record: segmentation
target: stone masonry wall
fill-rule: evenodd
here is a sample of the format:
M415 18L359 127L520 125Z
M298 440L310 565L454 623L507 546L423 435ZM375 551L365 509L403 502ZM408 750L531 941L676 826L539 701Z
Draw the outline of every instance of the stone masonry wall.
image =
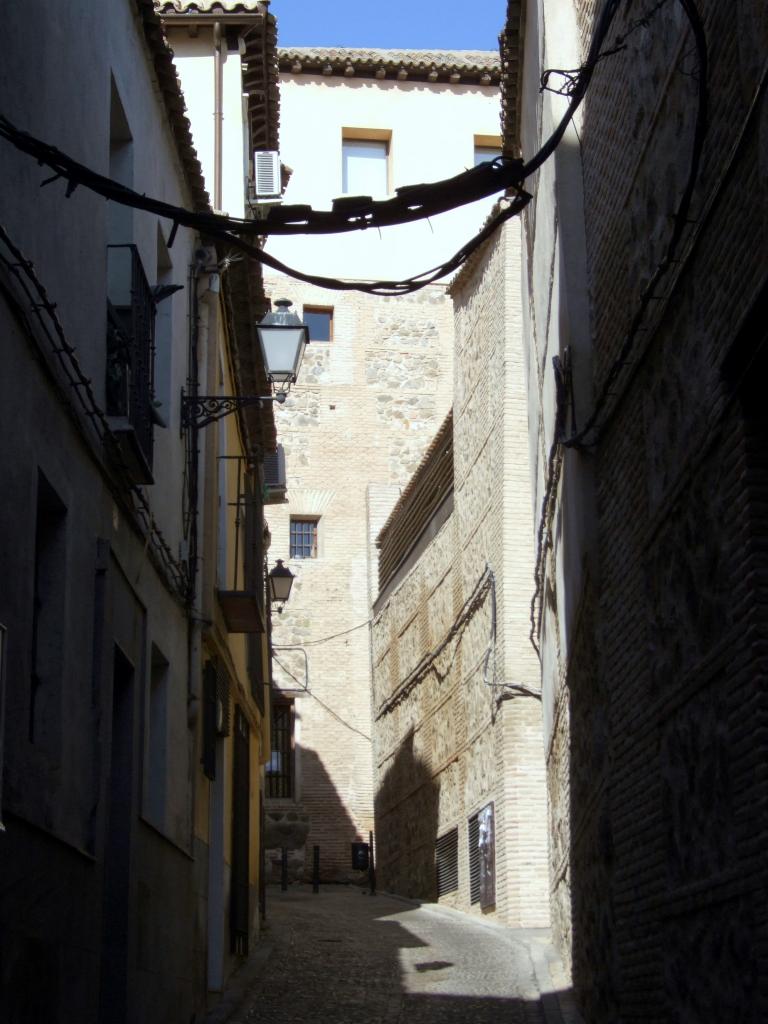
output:
M435 897L435 840L454 828L459 830L459 888L442 899L464 910L479 912L479 905L469 903L468 818L492 801L495 809L496 849L496 916L517 926L547 923L545 797L540 704L532 697L501 700L506 682L536 682L535 656L526 641L527 599L531 569L530 518L519 297L514 272L519 265L519 232L513 226L499 233L452 288L456 314L454 417L454 512L380 610L373 624L374 756L377 783L376 808L381 884L407 896ZM489 579L493 572L497 617L496 643L491 644L493 592L487 583L453 639L392 707L386 705L421 662L444 642L476 587ZM488 654L488 676L482 673Z
M272 539L270 561L283 557L296 576L292 594L281 615L274 617L275 681L279 688L298 689L283 667L304 682L303 656L279 647L305 644L309 665L309 695L295 700L297 787L293 804L310 817L306 865L311 867L311 846L320 845L322 878L350 876L350 841L366 839L374 824L371 757L369 612L371 571L376 575L375 556L369 545L369 518L381 525L444 416L450 403L453 334L450 303L440 285L398 300L348 293L334 293L272 276L265 281L268 295L290 297L299 315L303 305L333 307L333 341L309 344L298 382L285 405L277 411L278 434L286 454L288 503L266 508ZM315 516L319 518L317 559L288 559L290 516Z

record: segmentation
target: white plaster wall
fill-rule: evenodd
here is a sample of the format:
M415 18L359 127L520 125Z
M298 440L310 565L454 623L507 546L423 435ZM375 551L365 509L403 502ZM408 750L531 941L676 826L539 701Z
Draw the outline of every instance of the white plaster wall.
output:
M529 244L523 246L523 292L526 297L523 310L529 398L529 444L533 486L534 530L538 529L550 450L554 437L556 396L552 358L571 349L577 417L586 415L590 407L591 384L590 354L591 340L582 202L581 152L578 131L580 120L579 112L556 152L530 181L535 197L522 219ZM545 746L550 742L562 666L567 663L570 636L584 582L584 558L592 530L592 483L589 457L568 450L565 459L554 526L554 585L557 602L555 611L545 603L541 637ZM538 90L541 70L551 67L577 67L581 60L575 12L572 0L531 0L526 22L521 134L523 154L529 158L551 134L567 108L566 98Z
M343 128L391 130L390 157L391 188L443 179L473 166L474 135L499 136L499 90L493 86L455 85L283 74L281 78L281 160L294 170L283 201L288 204L311 204L314 208L330 209L333 199L342 195L342 132ZM321 237L274 237L268 242L267 252L306 272L364 279L400 279L440 264L480 229L493 201L484 200L427 221L392 228Z
M6 794L15 789L17 818L36 824L34 847L25 845L21 826L3 855L3 875L20 900L15 913L5 906L0 931L19 950L23 933L39 937L51 951L61 1005L77 1020L96 1019L98 1002L98 951L102 925L103 838L108 799L111 640L118 640L135 665L135 808L138 814L142 752L139 748L143 675L154 641L168 658L168 776L164 839L148 828L133 824L132 868L136 891L144 893L142 943L132 942L130 984L138 1018L195 1014L191 976L195 969L193 864L187 854L190 848L189 765L193 736L187 728L187 624L184 612L162 584L143 539L121 512L100 465L101 447L88 445L66 409L74 394L69 383L56 390L57 364L45 370L48 344L41 341L41 356L5 297L0 302L4 362L0 440L0 480L6 500L0 533L0 621L9 626L9 679L27 681L29 673L37 475L39 466L67 507L64 557L65 595L60 612L63 636L58 696L58 740L47 749L27 741L27 683L15 687L7 721L13 739L4 752L15 776L6 779ZM134 138L134 188L176 204L190 205L172 136L133 4L127 0L69 0L64 5L30 0L4 5L0 85L3 113L18 125L106 175L109 169L110 76L116 81ZM104 405L108 203L81 187L67 200L63 181L39 188L50 172L0 143L0 220L35 268L99 404ZM183 451L175 415L167 430L155 429L155 486L144 488L155 520L175 554L181 535ZM168 391L176 397L186 377L187 300L183 291L165 306L173 309ZM150 285L156 282L157 232L169 229L153 215L137 212L127 220L125 241L137 244ZM192 233L181 227L172 252L173 280L183 284L195 243ZM85 850L92 841L99 863L86 873L70 865L86 861L65 847ZM33 880L23 859L26 850L37 865ZM33 908L51 900L49 914L37 916ZM106 593L100 595L97 576L106 572ZM38 985L48 985L44 967Z
M194 143L203 171L207 188L212 201L214 196L214 109L215 77L212 27L202 26L197 37L191 37L186 28L170 26L167 30L192 127ZM224 46L222 125L222 211L234 217L242 217L244 212L245 166L241 58L238 52L227 52Z

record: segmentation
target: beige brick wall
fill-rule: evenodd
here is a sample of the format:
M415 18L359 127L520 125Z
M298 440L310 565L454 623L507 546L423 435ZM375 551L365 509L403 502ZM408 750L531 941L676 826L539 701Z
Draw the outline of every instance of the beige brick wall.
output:
M431 897L435 892L434 840L455 826L459 834L459 890L442 899L465 910L480 910L470 905L467 818L493 800L496 832L496 916L512 925L531 926L547 924L546 798L540 703L530 696L501 701L505 682L537 686L537 663L527 638L528 603L532 570L531 509L526 430L526 397L521 336L519 280L519 228L507 225L453 287L456 333L454 393L454 512L381 609L373 624L374 709L381 709L373 728L381 884L407 895ZM488 589L458 634L392 710L381 707L426 655L442 643L487 567L494 571L498 629L490 663L489 686L482 674L491 633L492 599Z
M277 411L278 435L286 453L288 503L266 508L272 539L270 562L283 557L297 576L289 603L274 621L274 644L307 646L311 696L296 698L298 786L296 801L311 816L307 845L320 844L323 878L349 874L349 841L366 837L374 822L371 759L369 608L377 572L374 538L449 407L452 382L453 329L451 307L443 286L433 286L411 297L379 298L356 293L335 293L275 277L265 280L269 296L290 296L299 315L303 304L334 307L333 342L309 345L298 382L286 404ZM317 559L289 560L289 522L292 515L319 516L319 550ZM278 660L303 680L302 656L277 649ZM277 663L274 676L278 686L297 688ZM313 641L351 629L345 636L317 645Z

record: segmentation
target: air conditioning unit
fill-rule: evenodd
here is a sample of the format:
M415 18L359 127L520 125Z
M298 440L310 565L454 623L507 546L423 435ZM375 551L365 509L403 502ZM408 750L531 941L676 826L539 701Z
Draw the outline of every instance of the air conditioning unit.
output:
M255 151L253 155L253 186L252 191L253 199L257 202L280 200L282 192L281 171L279 153L275 151Z
M278 445L275 452L264 455L264 500L266 504L286 502L286 482L285 455L283 445Z

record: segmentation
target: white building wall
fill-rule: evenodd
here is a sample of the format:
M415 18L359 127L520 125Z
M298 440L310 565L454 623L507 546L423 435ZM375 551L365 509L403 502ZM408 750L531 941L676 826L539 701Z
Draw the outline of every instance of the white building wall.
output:
M528 385L528 417L533 506L534 544L537 539L555 429L556 397L552 357L564 358L570 349L577 425L591 407L591 331L583 211L580 130L583 122L579 111L553 156L542 166L533 183L534 199L523 213L523 316ZM584 569L594 529L592 468L590 457L566 450L557 494L558 506L552 525L552 549L542 563L540 646L545 751L549 789L551 910L554 935L566 960L570 954L571 900L568 860L570 848L569 763L569 697L565 681L583 593L590 582ZM561 0L536 0L528 3L523 67L521 137L523 154L529 158L551 134L568 106L565 98L538 88L542 69L578 67L582 60L575 5Z
M390 131L390 188L441 180L472 167L475 136L500 136L498 88L491 86L449 84L282 74L281 79L281 160L294 170L283 201L288 204L309 204L318 209L330 209L333 199L342 195L342 138L345 129ZM358 279L401 279L440 264L479 230L494 200L483 200L427 221L374 231L317 237L271 237L266 251L304 272Z
M200 26L196 36L190 35L187 26L169 26L167 30L186 103L196 150L201 163L207 188L212 201L214 197L215 71L213 26ZM222 42L223 80L222 109L222 211L232 217L244 216L245 174L246 159L241 66L242 59L238 51L227 52L226 39Z
M200 1011L202 982L195 926L198 892L192 854L190 768L195 737L188 724L189 669L187 615L153 559L155 549L128 512L133 499L124 477L115 482L107 453L75 395L79 393L61 370L69 361L54 354L52 316L35 312L4 264L9 251L3 246L0 328L4 360L0 398L0 481L5 499L0 522L0 621L8 627L8 678L14 682L6 708L4 811L15 822L3 836L4 901L0 921L0 1003L13 1019L100 1019L99 990L107 971L108 928L119 921L122 895L115 881L128 866L106 865L113 819L122 816L133 903L124 909L125 943L117 941L112 966L121 961L127 988L125 1019L155 1022ZM128 0L74 1L59 5L32 0L4 6L0 84L4 116L102 174L109 174L111 89L114 79L133 137L133 188L172 203L190 207L191 201L136 4ZM110 236L114 208L82 186L66 199L64 180L38 187L52 173L3 142L0 146L0 221L40 282L100 409L105 407L108 242L135 243L150 286L157 282L158 229L167 238L168 225L146 212L120 218L124 234ZM33 700L34 598L39 472L66 508L61 557L55 568L60 587L58 664ZM153 521L177 558L182 534L183 451L176 398L165 429L155 427L155 484L142 487ZM149 722L149 679L153 644L167 659L164 803L148 801L147 742L150 727L160 729L163 715ZM177 397L187 374L187 298L183 292L165 302L172 315L166 338L166 393ZM171 254L173 280L184 285L196 242L192 232L181 227ZM116 645L132 668L121 709L117 710ZM121 734L125 756L109 762ZM116 1020L121 994L114 990Z

